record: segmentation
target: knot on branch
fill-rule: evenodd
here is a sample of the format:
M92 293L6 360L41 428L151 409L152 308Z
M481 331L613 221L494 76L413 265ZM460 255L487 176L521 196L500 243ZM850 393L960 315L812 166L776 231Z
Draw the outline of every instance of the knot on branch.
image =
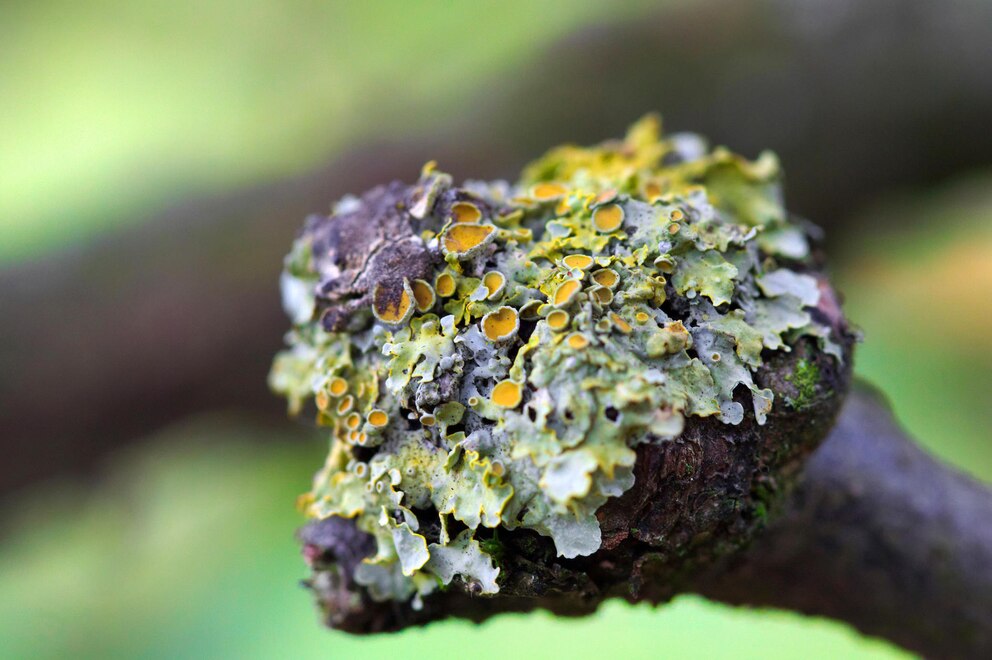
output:
M852 339L804 225L792 221L780 203L778 162L769 153L752 162L691 136L662 137L658 120L650 116L632 127L624 140L553 150L525 170L520 183L472 182L459 186L429 163L413 187L395 183L338 203L330 216L312 216L287 259L283 280L284 300L294 327L270 374L273 388L287 397L292 414L307 410L332 431L332 450L300 507L315 521L302 532L315 590L332 626L360 632L392 629L442 616L545 607L568 615L589 612L607 596L660 602L679 590L687 579L745 546L791 481L800 461L823 437L847 387Z

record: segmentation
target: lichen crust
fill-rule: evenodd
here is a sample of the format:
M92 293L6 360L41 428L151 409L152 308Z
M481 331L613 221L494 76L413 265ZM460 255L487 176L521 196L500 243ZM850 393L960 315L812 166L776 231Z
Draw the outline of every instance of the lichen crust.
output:
M499 530L529 529L551 538L560 557L590 556L602 545L596 510L632 487L637 445L677 440L688 419L711 416L733 426L751 414L760 425L776 402L774 392L757 386L752 377L771 351L788 351L800 336L810 336L839 361L843 355L830 327L811 313L820 297L806 233L784 210L778 161L767 152L752 162L690 134L662 135L659 119L651 115L632 126L625 139L590 147L560 146L527 167L517 183L469 181L460 186L429 162L414 186L395 183L339 202L329 216L311 216L286 260L282 281L284 304L293 326L270 374L270 386L287 399L291 415L311 411L318 425L331 429L331 451L299 505L310 519L346 518L375 540L375 550L354 568L353 579L372 599L414 601L456 582L475 595L499 592L500 571L493 541Z

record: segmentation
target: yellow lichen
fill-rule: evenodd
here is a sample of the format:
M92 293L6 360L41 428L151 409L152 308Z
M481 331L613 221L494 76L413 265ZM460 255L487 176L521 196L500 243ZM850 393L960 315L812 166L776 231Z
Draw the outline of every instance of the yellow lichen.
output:
M562 184L545 182L534 185L531 189L531 195L533 199L540 201L549 201L557 199L567 193L567 189Z
M560 331L568 327L570 320L568 312L561 310L554 310L548 314L546 320L549 327L555 331Z
M496 535L478 528L516 527L550 536L562 557L588 556L601 547L596 512L605 501L631 488L638 444L676 439L689 416L711 417L732 425L744 420L741 384L750 390L757 424L767 415L774 394L752 382L764 352L786 347L804 333L827 343L832 332L809 315L810 302L777 291L776 269L810 268L802 228L792 225L780 202L777 168L767 159L752 164L724 150L706 151L680 139L663 140L657 119L649 118L632 128L625 139L589 148L568 146L556 149L527 169L518 184L476 182L460 188L449 175L427 166L421 181L406 190L389 188L385 206L366 196L348 202L325 222L375 224L385 207L413 220L371 250L366 264L346 265L324 237L326 224L310 223L286 262L285 276L306 299L290 299L293 347L278 358L269 382L288 398L293 414L315 399L318 424L332 429L332 450L302 505L311 517L344 516L373 536L379 550L354 593L407 602L451 584L453 573L445 558L460 560L462 584L497 592L495 558L482 546ZM379 327L352 306L365 283ZM391 261L391 242L421 239L422 243L404 243ZM328 327L340 317L347 325Z
M602 305L608 305L613 301L614 295L612 291L607 287L597 285L591 291L594 299Z
M349 386L348 381L340 377L334 377L329 381L327 390L333 398L339 397L347 393Z
M670 274L674 272L675 262L673 258L666 254L660 256L654 260L653 265L663 273Z
M632 327L621 317L615 313L610 313L610 319L615 327L623 333L628 334L632 332Z
M622 207L615 203L611 203L599 207L595 209L592 215L592 223L594 228L601 233L610 233L619 229L623 222L624 218L624 212Z
M514 408L518 406L522 399L522 388L519 384L510 380L503 380L494 387L491 394L491 401L498 406L505 408Z
M445 298L452 296L456 290L456 281L452 274L446 272L442 272L437 277L435 281L435 290L438 295Z
M570 279L561 283L555 291L551 301L554 306L564 306L571 302L573 298L577 295L581 288L581 282L576 279Z
M592 200L591 205L596 206L602 205L611 202L616 198L618 193L616 189L611 188L603 191L596 195Z
M537 320L540 316L540 308L545 305L539 300L530 300L521 307L519 311L519 316L521 320Z
M487 297L489 299L493 299L499 295L502 291L506 281L505 277L503 274L496 271L492 271L487 273L483 276L482 283L486 288L488 292Z
M619 276L617 272L611 269L603 269L593 272L592 280L601 286L611 289L615 287L619 282Z
M376 285L372 299L372 310L376 318L382 322L391 325L398 325L403 323L408 319L414 308L413 295L409 283L404 280L402 287L394 286Z
M423 313L429 311L434 305L436 298L434 290L429 283L421 279L416 279L411 283L411 287L414 297L416 305L418 311Z
M584 334L580 332L574 332L567 336L566 341L569 347L578 350L586 348L590 343L589 338Z
M562 261L565 266L571 269L585 270L589 268L595 263L591 256L583 254L574 254L564 257Z
M452 218L455 223L477 223L482 217L482 213L478 206L470 202L461 201L454 204L451 208L451 212Z
M373 427L378 428L382 428L386 426L389 420L387 413L380 409L372 409L367 416L367 422Z
M486 338L494 342L507 340L515 335L519 326L518 314L516 310L511 307L503 306L492 312L485 315L482 320L482 330Z
M454 224L445 231L441 242L446 253L462 256L467 256L473 253L492 239L496 227L489 225L467 224Z
M650 180L645 182L642 188L642 194L645 199L650 202L653 201L662 195L662 186L657 180Z

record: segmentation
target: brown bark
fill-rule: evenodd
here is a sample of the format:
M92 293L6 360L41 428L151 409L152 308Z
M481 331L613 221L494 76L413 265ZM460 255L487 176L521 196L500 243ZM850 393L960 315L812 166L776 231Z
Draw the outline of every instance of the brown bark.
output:
M698 583L695 589L709 597L731 603L782 608L844 620L867 634L882 637L929 657L963 657L986 658L992 656L992 490L935 460L904 434L877 393L861 390L851 397L826 443L809 459L801 482L785 509L740 560L723 573Z

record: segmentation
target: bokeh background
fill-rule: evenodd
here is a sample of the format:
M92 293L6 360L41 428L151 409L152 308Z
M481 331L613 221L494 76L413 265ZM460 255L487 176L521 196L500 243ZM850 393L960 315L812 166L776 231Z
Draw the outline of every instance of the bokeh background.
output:
M561 657L900 657L900 650L834 622L779 612L734 609L687 595L660 609L612 604L587 620L555 620L545 615L505 616L480 627L453 621L381 638L357 639L321 629L300 579L305 575L292 534L300 521L292 503L322 459L325 439L285 420L281 403L265 391L264 376L284 328L276 287L281 258L306 213L327 209L335 198L393 178L411 181L429 158L461 177L511 177L524 162L561 141L591 142L614 135L646 111L659 110L670 130L696 130L751 157L770 147L784 160L790 208L822 225L848 313L865 331L856 371L886 390L901 421L928 449L983 481L992 479L992 4L983 0L638 0L254 2L8 0L0 5L0 633L0 655L7 657L290 657L294 658Z

